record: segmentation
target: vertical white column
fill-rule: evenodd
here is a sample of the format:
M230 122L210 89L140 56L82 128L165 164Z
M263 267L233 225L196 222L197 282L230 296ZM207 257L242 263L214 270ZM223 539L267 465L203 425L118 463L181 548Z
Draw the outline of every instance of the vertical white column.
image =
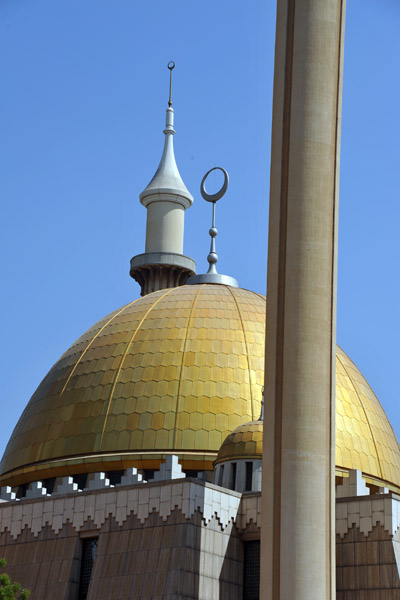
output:
M345 0L278 0L274 88L267 291L268 301L266 347L264 439L262 495L261 566L261 599L268 600L332 600L336 597L334 561L334 498L335 370L337 215L340 139L343 44Z

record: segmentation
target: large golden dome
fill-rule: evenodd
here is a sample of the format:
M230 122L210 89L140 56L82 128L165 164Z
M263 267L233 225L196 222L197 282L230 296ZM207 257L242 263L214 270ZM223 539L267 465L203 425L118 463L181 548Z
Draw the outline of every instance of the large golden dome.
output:
M220 285L192 285L155 292L137 300L114 312L89 329L57 362L39 386L24 411L10 439L1 464L1 483L13 485L31 480L90 471L123 469L129 466L155 469L167 453L178 453L185 469L210 470L223 440L238 426L259 417L264 363L265 297L249 291ZM339 473L352 468L360 469L372 479L400 485L400 452L396 438L381 406L365 379L343 351L337 350L337 433L336 464Z

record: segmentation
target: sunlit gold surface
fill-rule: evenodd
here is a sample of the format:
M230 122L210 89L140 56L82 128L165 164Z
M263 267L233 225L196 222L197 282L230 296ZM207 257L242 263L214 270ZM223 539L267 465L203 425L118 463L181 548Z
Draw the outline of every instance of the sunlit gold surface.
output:
M336 469L342 467L362 470L366 474L400 486L400 454L398 442L390 424L377 398L366 380L351 360L341 349L337 347L336 377Z
M227 437L224 441L219 451L215 464L228 460L245 458L262 459L263 422L258 420L249 422L239 426L231 433Z
M5 452L1 466L2 484L88 471L120 469L135 465L139 468L158 468L160 460L168 453L177 453L187 469L211 469L222 442L238 425L259 418L264 359L265 298L252 292L219 285L197 285L159 291L139 299L111 314L88 330L57 362L36 391L17 424ZM400 457L399 446L383 410L364 378L346 355L338 348L337 361L337 439L336 464L339 469L359 468L369 475L398 485L400 481Z
M41 463L41 476L52 476L66 471L68 464L74 471L83 460L65 462L65 458L88 457L89 469L109 463L112 452L115 467L131 464L151 468L164 452L183 453L187 468L194 468L193 463L210 468L223 439L239 424L258 416L263 376L265 312L265 300L253 292L216 285L198 285L160 291L144 297L111 314L89 330L62 356L38 388L24 412L8 444L1 467L1 473L19 470L22 477L37 470L37 463Z

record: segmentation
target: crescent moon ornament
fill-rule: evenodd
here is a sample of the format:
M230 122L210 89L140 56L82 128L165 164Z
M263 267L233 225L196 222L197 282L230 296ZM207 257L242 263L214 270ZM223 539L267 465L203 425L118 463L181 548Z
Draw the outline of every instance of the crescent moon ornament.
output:
M186 283L190 285L209 283L210 284L221 284L233 287L238 287L238 283L236 279L227 275L219 274L216 267L218 260L218 256L216 252L216 239L218 231L215 225L215 220L216 202L226 193L229 182L229 177L227 171L221 167L214 167L205 174L201 182L200 189L203 199L212 203L212 224L209 233L211 239L210 250L207 259L209 266L207 273L196 275L189 277ZM218 169L223 173L224 181L220 190L213 194L209 194L205 187L206 180L210 173Z
M215 202L221 198L226 192L228 187L229 181L229 177L227 172L224 168L220 167L214 167L207 172L204 176L201 183L200 188L201 194L204 199L209 202ZM206 190L205 186L205 182L207 178L211 172L216 171L214 170L219 170L223 173L224 177L224 182L222 186L219 191L213 194L209 194Z

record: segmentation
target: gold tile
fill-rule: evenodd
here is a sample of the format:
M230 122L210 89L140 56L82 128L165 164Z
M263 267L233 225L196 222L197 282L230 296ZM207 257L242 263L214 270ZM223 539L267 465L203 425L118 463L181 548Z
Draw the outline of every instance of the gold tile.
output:
M182 432L182 438L181 445L182 449L194 449L195 447L195 432L192 430L188 429L183 431Z
M149 448L154 448L155 443L156 433L153 429L148 429L144 431L143 438L143 446Z
M195 392L195 388L193 388L193 393L195 398L197 398L197 410L202 414L204 414L209 413L210 409L210 398L200 395Z
M150 428L153 414L145 412L147 413L142 413L139 423L139 429L143 431L145 431Z
M176 418L176 412L172 411L165 414L165 419L164 423L165 429L173 431L174 429Z
M202 428L203 424L203 415L199 413L191 413L189 419L189 427L195 431L196 431Z
M178 428L183 431L189 428L190 418L190 417L189 413L185 412L180 412L178 420Z
M165 417L163 413L157 412L153 414L151 424L151 428L155 430L159 430L163 428L164 426Z
M169 442L169 431L165 429L161 429L161 430L156 431L155 445L155 449L167 449L170 447Z
M208 431L202 429L195 432L195 449L197 450L201 450L207 446L209 439Z
M148 411L152 413L154 413L160 411L161 398L158 396L154 396L148 399Z
M166 413L172 410L175 405L175 401L172 397L167 395L163 395L160 400L160 412L165 413ZM157 393L158 391L158 386L157 388Z
M126 429L127 425L128 416L125 414L119 414L116 419L115 424L115 428L116 430L121 432Z
M126 428L130 430L131 431L133 431L139 427L140 417L140 415L136 413L132 413L134 414L129 414L127 417Z

